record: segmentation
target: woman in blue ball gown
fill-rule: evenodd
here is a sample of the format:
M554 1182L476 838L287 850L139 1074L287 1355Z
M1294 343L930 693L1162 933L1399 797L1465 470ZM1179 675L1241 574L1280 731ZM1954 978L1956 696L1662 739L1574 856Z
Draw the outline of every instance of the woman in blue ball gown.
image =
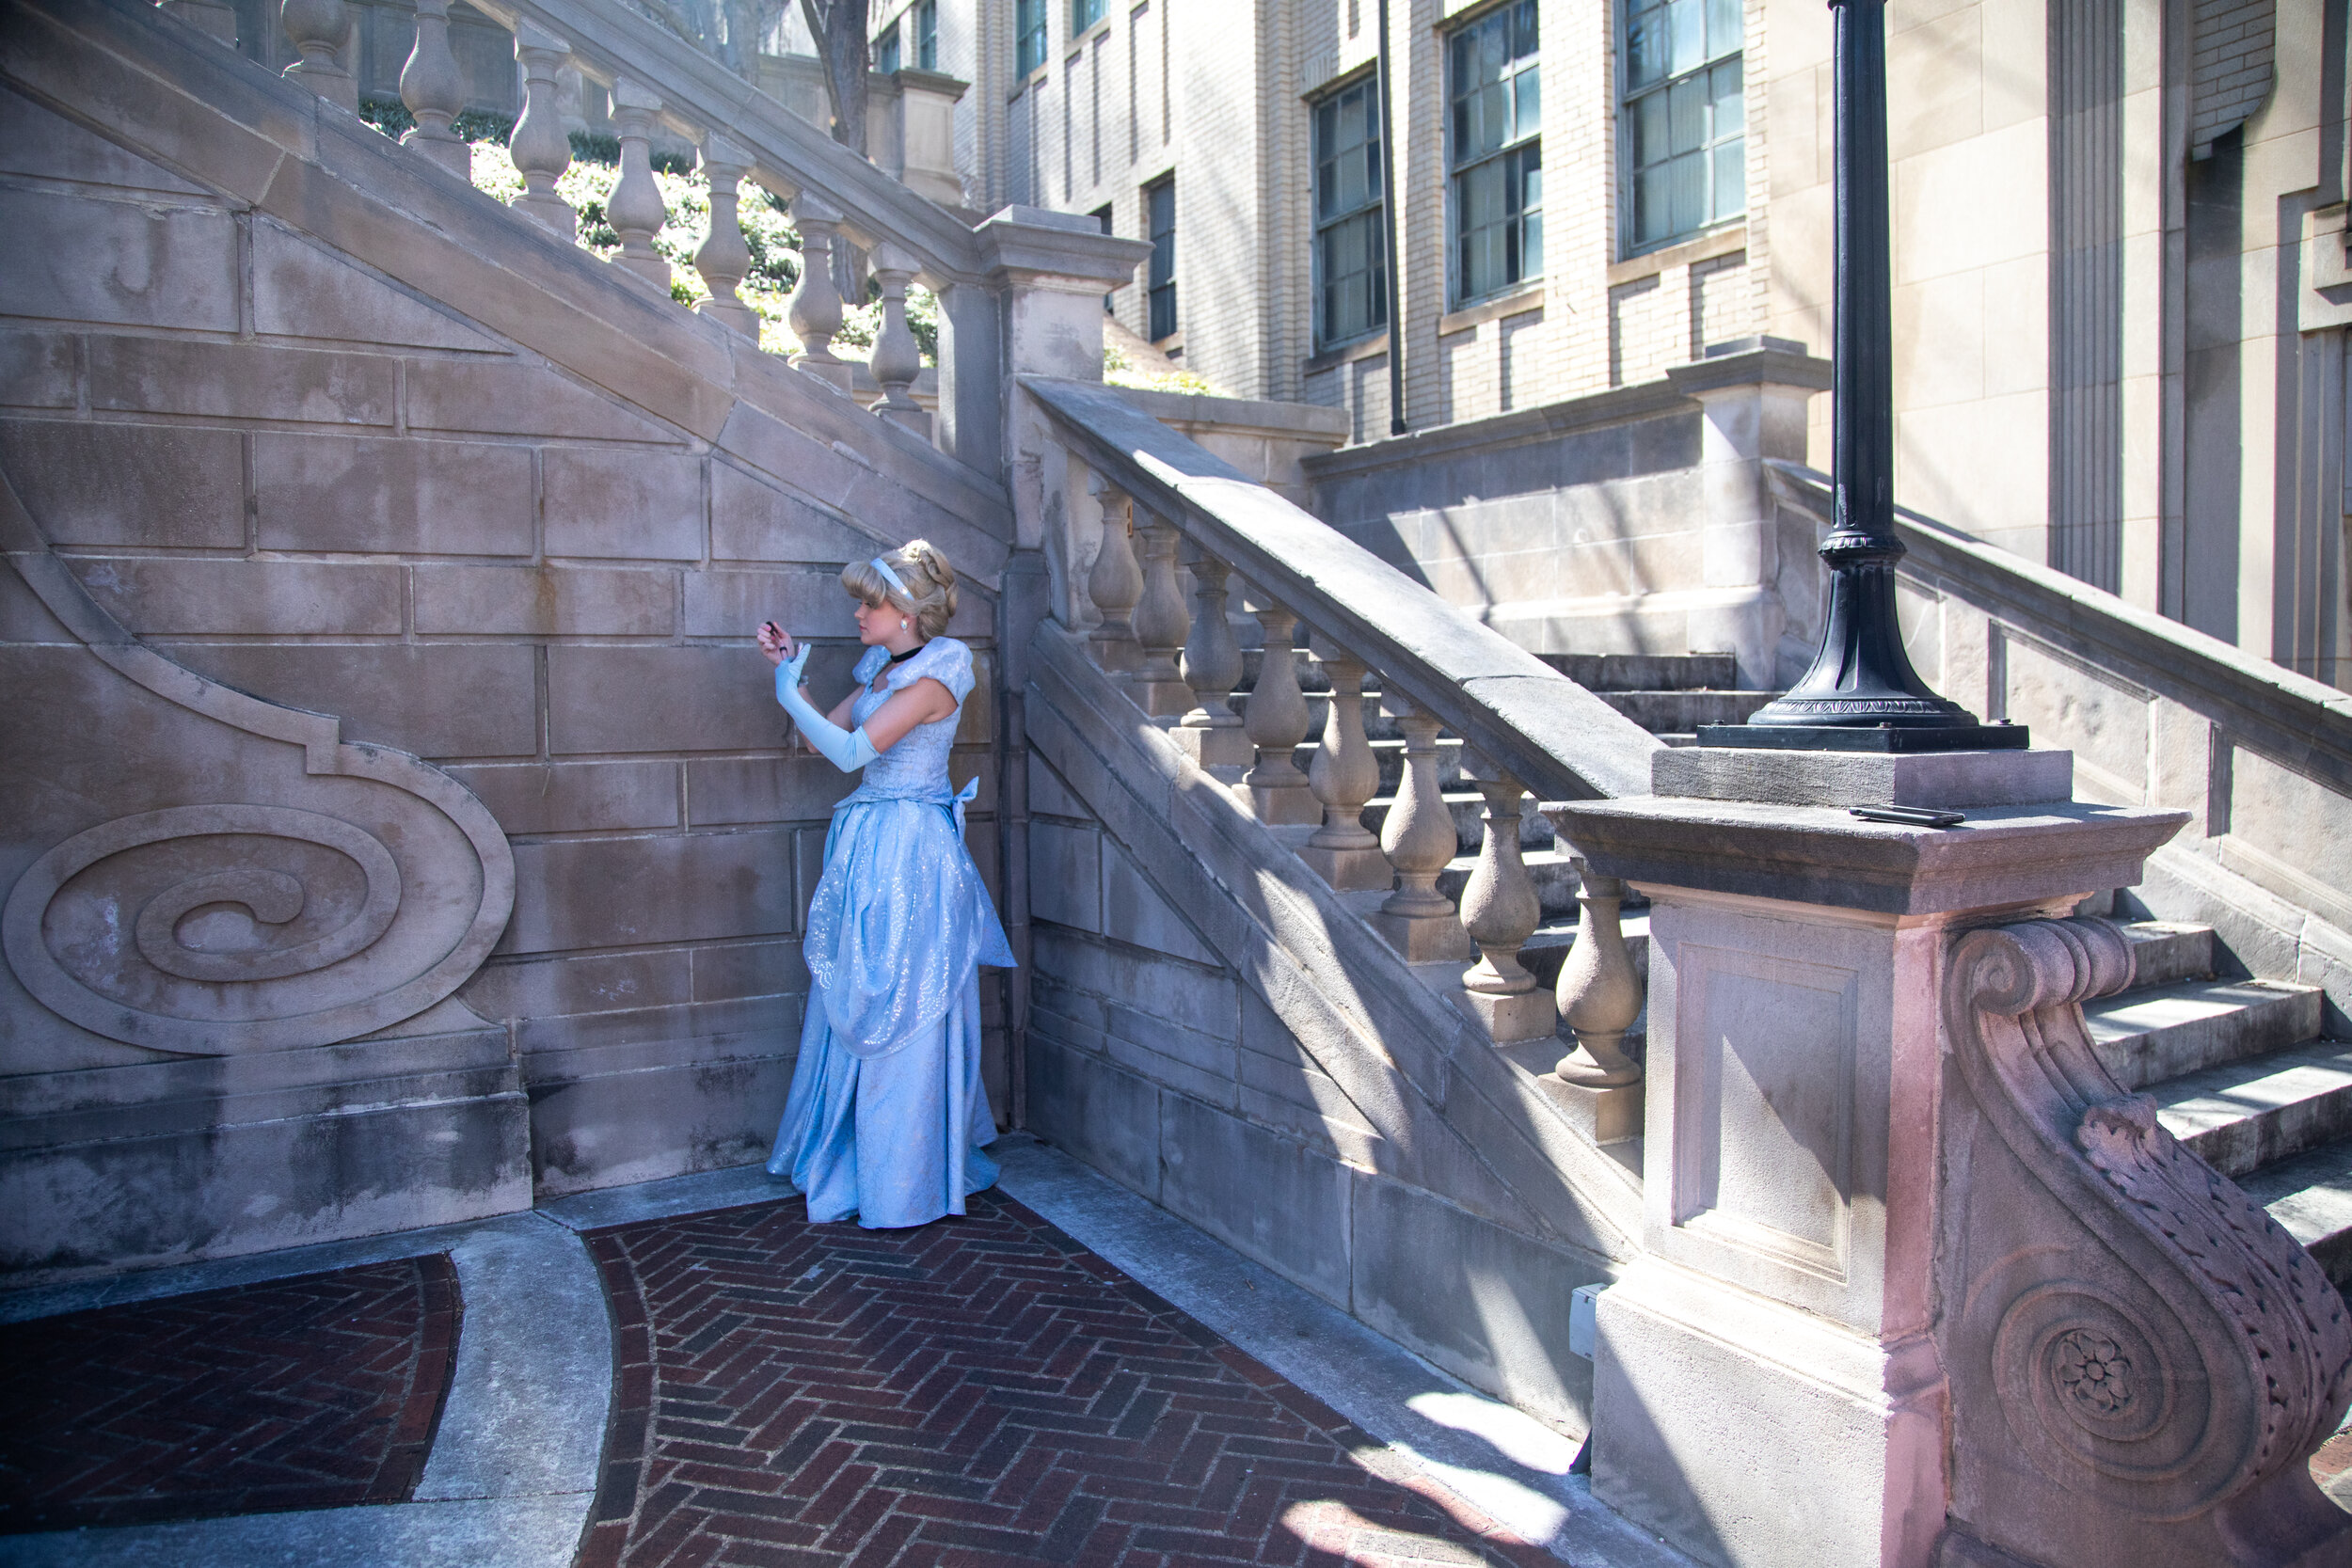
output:
M809 651L770 621L756 640L776 669L776 693L806 743L862 782L835 809L826 844L823 873L807 914L803 949L812 987L788 1101L767 1169L803 1192L812 1222L856 1218L865 1228L908 1227L965 1212L965 1197L996 1180L997 1164L980 1149L996 1135L982 1083L978 964L1010 967L1014 961L988 894L962 840L963 808L975 786L958 794L949 786L948 755L975 674L969 647L943 634L957 599L955 572L936 547L921 540L841 572L866 651L854 668L855 689L827 716L806 699L801 677Z

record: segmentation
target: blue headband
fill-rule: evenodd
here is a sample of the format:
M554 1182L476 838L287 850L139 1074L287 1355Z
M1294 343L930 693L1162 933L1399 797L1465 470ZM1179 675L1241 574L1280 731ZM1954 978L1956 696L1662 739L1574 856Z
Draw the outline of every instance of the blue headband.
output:
M877 556L869 562L889 583L900 596L912 603L913 595L903 581L882 556Z

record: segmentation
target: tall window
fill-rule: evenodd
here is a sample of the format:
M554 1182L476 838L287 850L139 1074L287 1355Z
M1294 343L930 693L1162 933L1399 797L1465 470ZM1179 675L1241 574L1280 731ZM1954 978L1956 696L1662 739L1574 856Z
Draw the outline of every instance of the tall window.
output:
M1015 10L1017 74L1025 77L1044 64L1050 46L1048 28L1048 0L1017 0Z
M1624 73L1625 224L1631 250L1653 248L1689 236L1744 212L1744 105L1742 73L1742 8L1740 0L1623 0L1626 35L1621 54Z
M1518 0L1454 32L1447 40L1452 220L1455 253L1454 290L1455 304L1464 304L1502 293L1543 272L1537 14L1536 0Z
M1387 325L1387 264L1382 227L1386 220L1375 81L1368 79L1323 100L1314 108L1316 329L1320 343L1326 347L1362 337Z
M895 21L875 41L873 55L873 70L880 74L896 73L901 68L901 24Z
M1174 258L1175 237L1174 186L1172 177L1147 187L1144 194L1152 249L1147 275L1149 310L1148 336L1156 342L1177 332L1177 306Z
M938 71L938 0L918 0L913 10L916 66L925 71Z
M1107 0L1070 0L1071 35L1074 39L1104 18L1107 8Z

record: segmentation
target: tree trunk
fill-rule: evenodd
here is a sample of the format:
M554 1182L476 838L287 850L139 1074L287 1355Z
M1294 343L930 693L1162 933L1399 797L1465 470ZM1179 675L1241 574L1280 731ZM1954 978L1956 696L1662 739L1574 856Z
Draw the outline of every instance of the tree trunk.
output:
M833 115L833 137L862 156L866 154L867 76L870 70L868 0L800 0L803 15L818 49ZM835 284L846 306L864 305L866 297L864 266L846 238L836 237L832 261Z

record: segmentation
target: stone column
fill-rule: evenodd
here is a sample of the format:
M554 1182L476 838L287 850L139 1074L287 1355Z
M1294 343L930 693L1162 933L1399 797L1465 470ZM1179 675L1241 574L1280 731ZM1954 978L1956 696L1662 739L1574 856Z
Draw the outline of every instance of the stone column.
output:
M1642 1255L1597 1303L1594 1495L1703 1560L1779 1568L1874 1564L1904 1568L1994 1560L1934 1556L1953 1499L1947 1433L2034 1418L1951 1354L1948 1328L1982 1275L2031 1253L2034 1224L2014 1232L2010 1254L1958 1259L1938 1228L1975 1177L1936 1142L1950 1087L1945 980L1956 937L1986 923L2066 912L2087 892L2132 883L2184 814L2074 804L2066 752L1956 752L1900 755L1688 749L1653 758L1653 796L1549 810L1597 878L1624 878L1652 900ZM1892 803L1963 809L1969 821L1951 831L1862 823L1846 806ZM2099 1268L2099 1245L2054 1227L2059 1205L2044 1205L2048 1267L2063 1275ZM2157 1545L2137 1563L2224 1560L2168 1554ZM2087 1568L2094 1559L2058 1554L2041 1561Z
M871 258L871 269L880 287L882 317L868 367L884 392L870 407L875 414L930 441L931 418L908 391L921 370L919 347L906 320L906 291L918 270L914 259L898 246L887 243L876 246Z
M1190 550L1189 567L1195 582L1195 609L1180 660L1181 672L1195 699L1172 735L1200 768L1231 769L1220 776L1228 783L1236 782L1254 755L1241 715L1231 709L1230 699L1245 670L1242 651L1227 619L1228 582L1232 571L1226 562L1196 547Z
M831 352L830 343L842 325L843 303L835 284L831 261L843 216L839 211L812 193L803 189L791 200L791 216L803 238L802 265L796 286L788 304L787 322L803 348L788 360L792 367L818 375L846 394L853 390L852 369Z
M515 25L515 51L525 75L525 107L510 135L509 152L527 187L514 205L568 241L577 237L577 214L556 191L556 183L570 166L571 151L559 101L559 75L569 67L569 43L525 19Z
M1553 997L1520 962L1518 955L1541 921L1540 898L1523 859L1519 836L1525 789L1519 779L1472 750L1464 753L1463 773L1482 793L1484 828L1478 862L1464 889L1460 908L1462 926L1480 952L1480 960L1463 973L1455 1000L1499 1044L1553 1037L1558 1018Z
M1321 807L1295 764L1295 752L1311 727L1311 711L1298 686L1294 640L1298 624L1296 616L1278 605L1270 605L1254 612L1263 630L1260 673L1246 704L1246 732L1255 750L1256 764L1244 778L1253 814L1267 825L1307 825L1321 821Z
M694 254L695 268L710 293L695 309L756 343L760 335L760 321L755 311L736 293L751 263L751 254L742 233L739 213L740 182L754 162L749 151L714 132L706 135L701 150L703 163L709 181L710 228L705 242Z
M1809 548L1783 563L1764 466L1765 459L1805 461L1809 400L1830 385L1830 365L1791 341L1756 337L1711 346L1706 359L1668 370L1670 383L1701 404L1701 594L1687 613L1687 647L1732 650L1741 687L1756 690L1784 686L1811 659L1819 625L1804 625L1786 650L1781 645L1788 619L1780 583L1783 570L1819 571Z
M454 119L464 108L466 84L449 42L447 0L417 0L414 42L399 79L400 97L417 123L400 139L460 179L470 179L470 149L450 129Z
M1135 633L1132 616L1144 590L1143 573L1134 549L1131 497L1101 475L1089 472L1088 483L1097 501L1101 516L1101 539L1087 578L1088 594L1101 619L1089 634L1090 649L1099 667L1115 677L1130 675L1141 666L1141 649Z
M620 146L620 176L606 205L607 219L621 240L615 262L667 293L670 286L670 263L653 247L652 238L666 223L666 205L651 168L649 142L653 121L663 106L659 97L634 83L621 78L612 87L612 118Z
M1190 626L1177 575L1178 531L1173 524L1147 514L1137 529L1144 545L1144 592L1133 616L1136 635L1141 645L1141 662L1130 689L1136 703L1154 718L1180 718L1192 705L1192 691L1183 679L1178 660Z
M1379 845L1395 876L1394 889L1373 919L1375 925L1406 963L1467 959L1472 953L1471 942L1461 927L1454 901L1436 889L1436 879L1453 859L1458 847L1456 831L1439 784L1435 747L1441 722L1424 708L1392 688L1383 694L1383 707L1397 720L1406 748L1397 790L1383 824Z
M1375 835L1363 826L1360 814L1378 787L1378 766L1364 732L1362 685L1367 666L1343 650L1330 649L1321 657L1330 688L1324 732L1309 770L1310 788L1323 810L1322 823L1299 852L1302 859L1335 889L1343 892L1382 890L1391 887L1392 870Z
M354 19L344 0L284 0L280 13L281 25L301 56L283 72L326 99L357 114L358 88L347 56L354 44Z

